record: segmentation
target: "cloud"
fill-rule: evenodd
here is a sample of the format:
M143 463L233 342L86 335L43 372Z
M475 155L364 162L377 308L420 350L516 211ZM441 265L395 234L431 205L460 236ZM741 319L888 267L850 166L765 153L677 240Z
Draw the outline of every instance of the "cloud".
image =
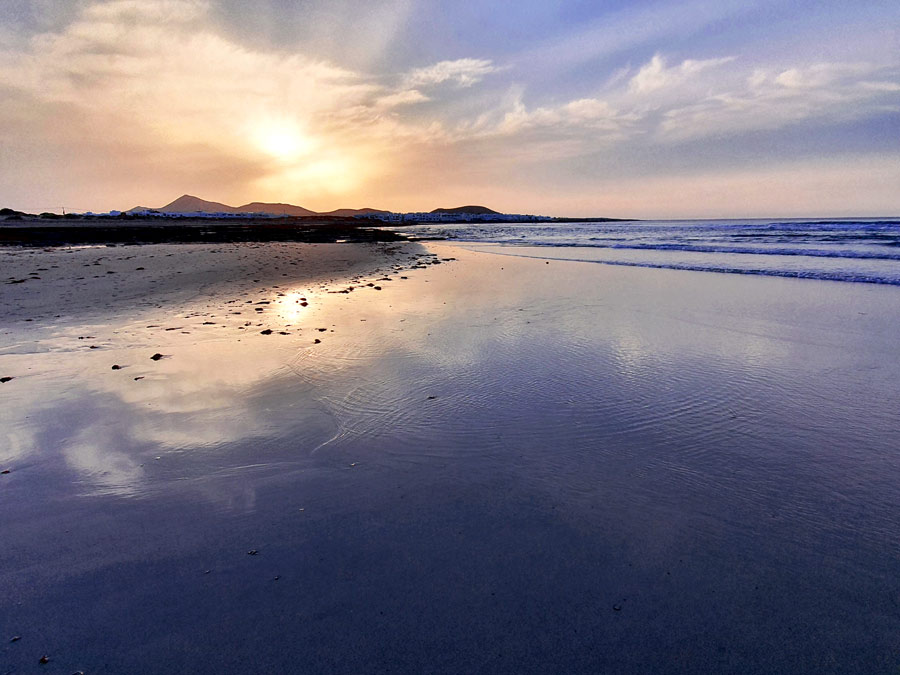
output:
M414 89L400 91L378 98L375 103L376 107L385 109L425 102L431 99L416 89Z
M413 70L405 76L404 81L407 87L433 86L450 81L461 87L468 87L480 81L487 75L497 70L490 60L482 59L463 58L451 61L442 61L429 66Z
M673 105L663 113L658 129L659 139L682 141L711 136L731 136L749 131L774 130L807 121L822 123L841 123L892 110L900 111L900 99L891 95L900 92L900 84L888 78L899 76L891 68L872 64L821 63L808 67L796 67L771 71L757 69L746 78L716 83L716 87L700 100ZM885 80L871 81L871 76L884 76Z
M255 165L256 178L244 184L247 198L301 199L311 194L319 198L353 189L374 172L387 151L403 152L402 140L435 137L433 121L387 117L385 112L428 100L427 96L413 87L395 89L366 74L350 70L305 54L252 50L211 31L206 24L209 3L201 0L115 0L91 3L62 31L35 35L25 51L0 53L0 79L9 99L17 99L44 110L85 120L89 138L97 148L113 146L148 152L151 147L167 149L172 162L180 165L204 154L220 160L239 156L241 173ZM446 66L439 64L417 79L435 82L448 77L464 85L491 69L481 61L465 60ZM47 135L48 122L33 120L30 131L39 137ZM76 139L74 129L68 139L56 139L57 146L86 141L83 131ZM66 132L61 118L49 126Z
M677 66L667 67L665 59L657 53L630 81L629 88L633 93L645 94L669 87L673 87L681 85L691 78L707 70L721 66L734 60L734 57L730 57L702 60L686 60Z

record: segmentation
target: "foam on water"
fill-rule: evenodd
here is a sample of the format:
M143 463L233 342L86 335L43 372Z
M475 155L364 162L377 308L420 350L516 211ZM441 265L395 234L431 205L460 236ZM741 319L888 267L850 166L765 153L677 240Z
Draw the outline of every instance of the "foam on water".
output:
M487 225L483 224L424 224L405 229L405 233L420 237L441 237L456 241L502 245L510 254L619 265L727 273L804 278L834 281L900 285L900 219L840 219L836 220L743 220L588 222L552 224Z

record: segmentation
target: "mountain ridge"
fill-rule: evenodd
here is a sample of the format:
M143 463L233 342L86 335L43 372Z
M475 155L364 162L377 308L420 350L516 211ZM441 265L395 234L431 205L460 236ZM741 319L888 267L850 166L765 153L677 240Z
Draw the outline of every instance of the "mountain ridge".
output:
M253 202L235 207L223 203L205 200L193 195L185 194L162 207L153 209L139 206L132 208L127 212L157 211L163 213L221 213L236 214L259 213L280 216L303 216L348 217L376 213L391 213L387 210L368 207L358 209L342 208L326 212L316 212L301 206L283 203ZM444 212L449 213L494 214L499 213L486 207L473 205L445 209L436 209L430 213Z

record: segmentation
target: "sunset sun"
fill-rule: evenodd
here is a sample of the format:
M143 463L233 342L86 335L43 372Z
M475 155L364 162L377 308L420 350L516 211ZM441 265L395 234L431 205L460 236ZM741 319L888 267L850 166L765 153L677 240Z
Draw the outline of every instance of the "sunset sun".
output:
M273 158L284 161L290 161L310 152L313 144L310 138L299 131L296 127L285 124L268 124L259 128L255 134L255 144L262 151Z

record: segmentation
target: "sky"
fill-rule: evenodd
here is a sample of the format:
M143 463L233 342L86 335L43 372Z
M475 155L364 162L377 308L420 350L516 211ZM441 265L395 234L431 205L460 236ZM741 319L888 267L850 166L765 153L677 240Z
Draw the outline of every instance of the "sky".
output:
M4 0L0 4L0 205L28 211L92 211L162 206L184 193L233 205L256 201L288 202L318 211L366 207L408 212L477 203L510 213L648 218L900 216L900 2L828 0L611 0L442 2L427 0Z

